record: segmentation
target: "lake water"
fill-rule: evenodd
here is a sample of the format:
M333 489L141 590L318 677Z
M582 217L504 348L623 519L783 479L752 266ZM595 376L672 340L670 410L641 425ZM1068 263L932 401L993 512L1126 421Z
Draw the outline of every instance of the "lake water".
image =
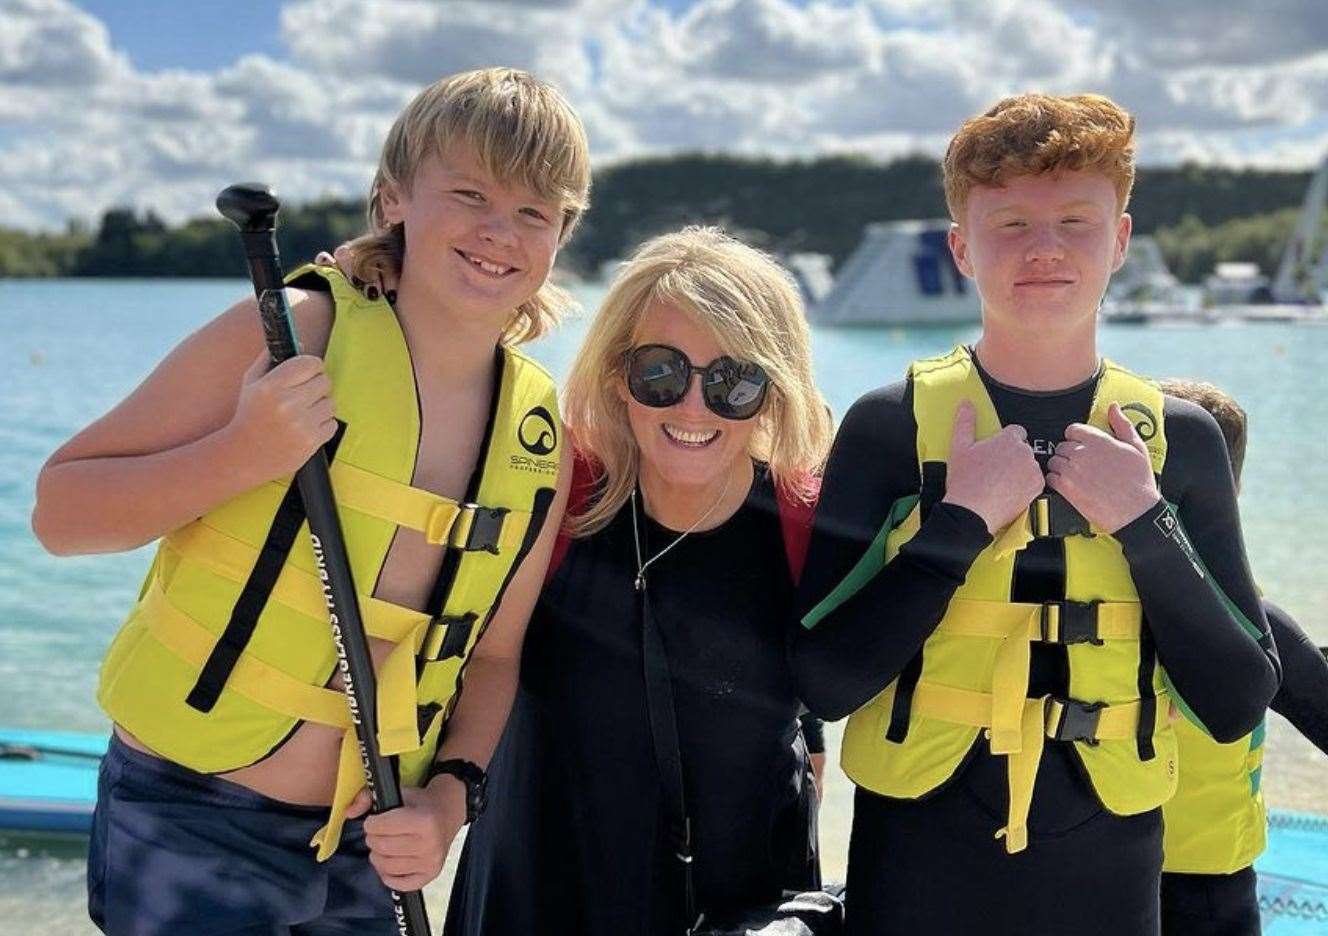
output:
M150 556L149 549L118 555L57 559L42 552L28 528L36 471L54 448L125 395L176 342L250 289L244 281L0 281L0 725L102 732L108 726L93 699L100 659L132 600ZM1265 592L1291 611L1320 643L1328 643L1328 547L1328 472L1324 465L1324 400L1328 398L1328 327L1263 323L1216 326L1102 326L1100 352L1139 372L1153 376L1203 377L1229 390L1244 406L1252 420L1242 499L1245 538L1252 566ZM817 377L836 414L842 414L861 393L900 377L909 361L975 338L975 327L815 330ZM12 843L0 845L0 935L40 932L95 933L84 915L81 852ZM1264 781L1272 804L1328 810L1321 788L1324 764L1275 718ZM832 765L822 829L827 876L843 878L851 787ZM564 375L588 323L582 317L530 349L559 377ZM433 917L439 921L447 889L441 881L427 891ZM579 296L592 311L602 290L586 286Z

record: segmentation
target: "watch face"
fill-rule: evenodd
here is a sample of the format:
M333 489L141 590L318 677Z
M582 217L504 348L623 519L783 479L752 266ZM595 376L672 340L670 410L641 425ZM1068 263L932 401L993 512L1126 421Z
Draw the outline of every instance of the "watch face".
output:
M476 782L467 784L468 790L467 802L468 810L468 821L473 821L483 812L487 804L487 775Z

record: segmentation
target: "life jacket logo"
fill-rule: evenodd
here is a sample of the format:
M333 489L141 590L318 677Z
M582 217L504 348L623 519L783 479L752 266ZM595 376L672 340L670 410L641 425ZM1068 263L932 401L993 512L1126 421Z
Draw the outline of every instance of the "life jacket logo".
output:
M529 411L523 418L518 428L518 439L523 448L532 454L538 456L549 455L557 446L557 433L555 421L551 414L542 406L537 406Z
M1121 405L1120 409L1131 421L1135 429L1139 433L1141 440L1148 442L1157 435L1158 427L1157 418L1148 406L1142 403L1133 402Z

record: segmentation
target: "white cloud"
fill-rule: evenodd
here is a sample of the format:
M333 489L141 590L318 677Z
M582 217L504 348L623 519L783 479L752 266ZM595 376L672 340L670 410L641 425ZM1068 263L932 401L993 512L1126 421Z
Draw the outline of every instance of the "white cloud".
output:
M1322 155L1328 102L1328 17L1319 16L1319 0L1275 0L1214 15L1210 3L1191 0L695 0L682 11L641 0L288 0L281 13L282 55L249 55L216 70L145 71L135 67L97 19L66 0L0 0L0 206L8 223L59 226L70 215L93 219L111 204L151 205L172 220L208 212L214 191L235 178L270 178L289 199L362 195L390 121L421 86L457 69L497 63L527 68L560 86L583 116L597 161L687 149L790 156L857 151L884 157L919 151L938 155L959 122L1006 94L1026 90L1107 92L1138 115L1143 159L1306 165Z
M1116 36L1122 44L1134 49L1152 66L1168 69L1193 66L1271 64L1315 53L1328 46L1328 21L1322 0L1263 0L1257 3L1215 3L1211 0L1074 0L1066 5L1094 18L1100 34Z
M106 28L99 20L62 0L4 0L0 5L3 27L0 31L0 84L29 89L64 88L76 89L93 86L124 71L127 67L124 57L112 50Z

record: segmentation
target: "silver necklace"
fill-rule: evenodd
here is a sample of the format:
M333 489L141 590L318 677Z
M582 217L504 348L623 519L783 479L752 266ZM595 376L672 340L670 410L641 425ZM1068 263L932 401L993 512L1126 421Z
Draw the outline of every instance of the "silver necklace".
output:
M632 516L635 552L638 570L633 588L639 592L644 588L646 569L676 546L688 535L699 527L714 511L725 497L730 486L732 478L730 473L719 496L703 514L689 527L670 543L649 559L642 563L641 545L637 515L637 501L635 487L631 493Z

